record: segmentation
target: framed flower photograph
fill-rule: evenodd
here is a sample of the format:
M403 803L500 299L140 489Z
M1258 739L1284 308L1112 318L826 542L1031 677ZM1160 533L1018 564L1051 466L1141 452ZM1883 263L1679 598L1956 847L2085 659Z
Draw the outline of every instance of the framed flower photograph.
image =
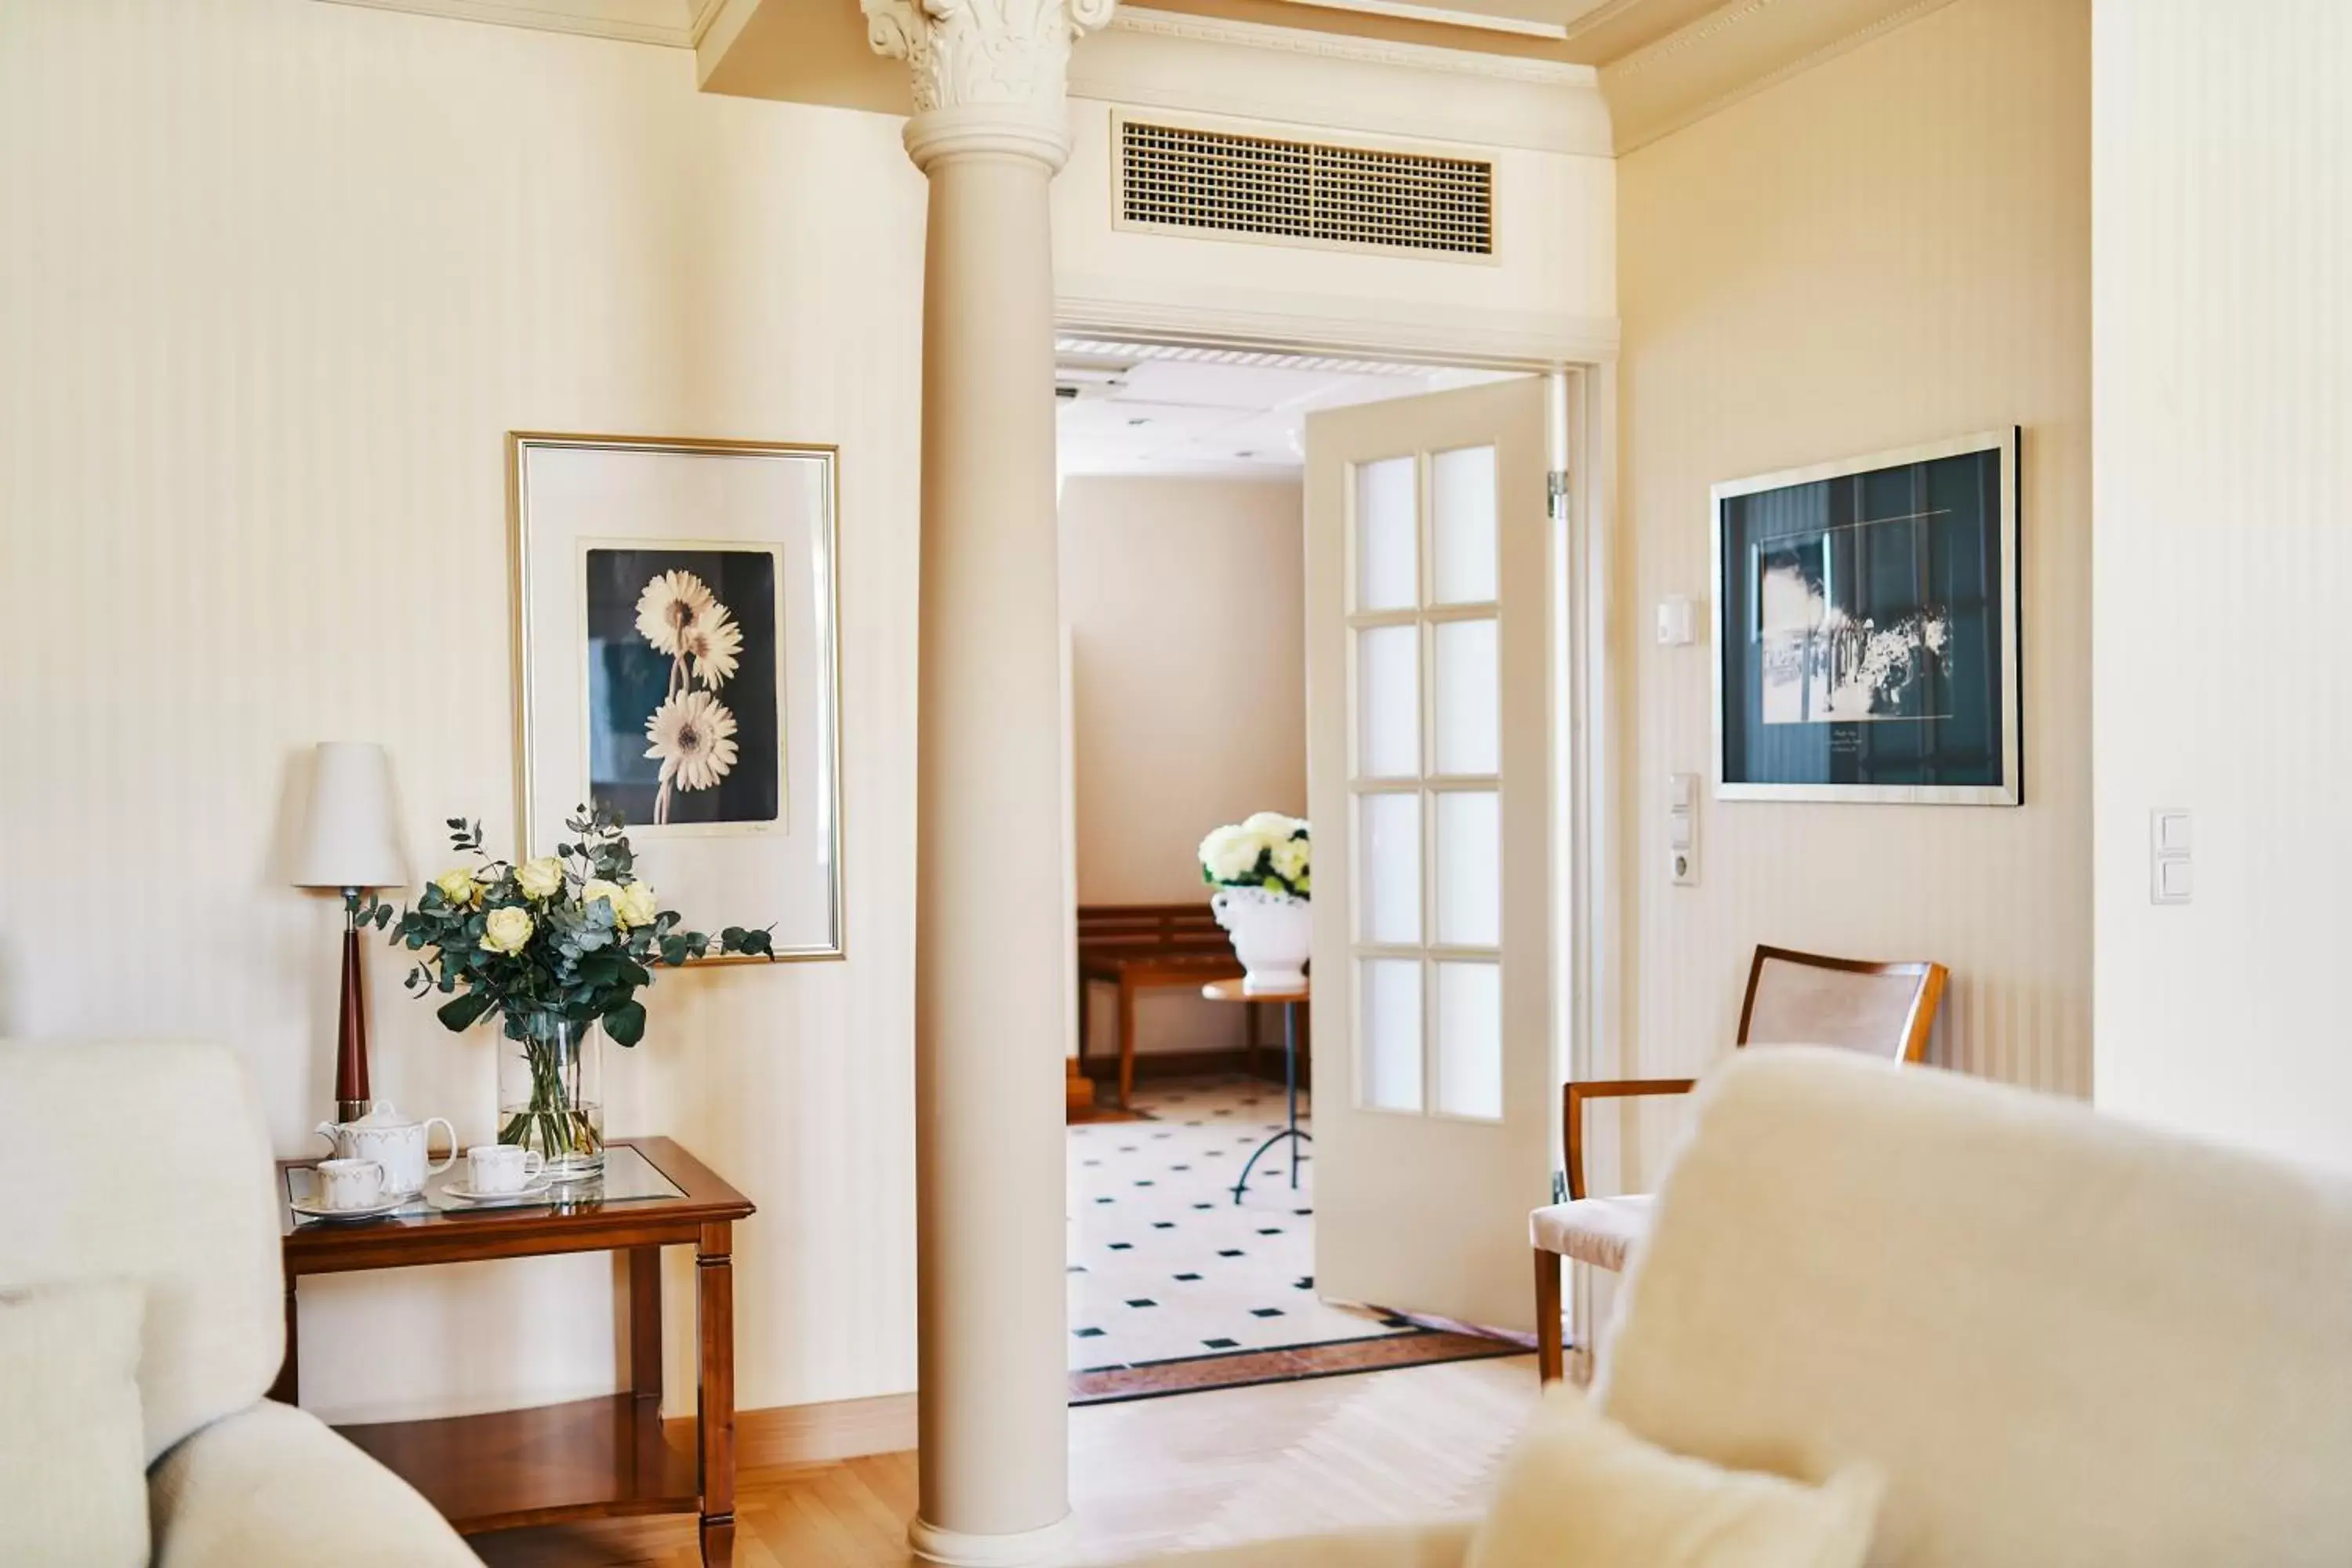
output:
M830 447L514 433L509 440L519 843L526 855L550 852L577 806L606 808L625 823L643 875L667 900L709 912L711 927L774 921L773 947L781 958L837 958L843 952L835 563L836 454Z
M717 545L676 550L636 541L584 543L584 615L589 662L586 686L589 803L614 809L626 821L656 828L695 825L719 831L770 831L783 823L785 721L778 637L782 563L775 547Z

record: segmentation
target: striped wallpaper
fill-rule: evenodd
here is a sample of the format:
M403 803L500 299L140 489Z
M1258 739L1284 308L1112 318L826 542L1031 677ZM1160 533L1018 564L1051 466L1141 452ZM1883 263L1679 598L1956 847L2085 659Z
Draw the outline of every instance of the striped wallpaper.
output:
M1703 1069L1731 1047L1749 950L1761 942L1864 957L1935 957L1954 971L1933 1062L2076 1097L2090 1092L2089 328L2088 5L2085 0L1960 0L1632 154L1621 162L1622 437L1615 590L1623 735L1622 1031L1611 1070L1664 1075ZM2012 424L2024 426L2022 558L2026 804L2019 809L1701 801L1699 886L1669 885L1663 804L1669 773L1711 773L1713 645L1658 647L1651 619L1662 595L1691 594L1707 621L1711 482Z

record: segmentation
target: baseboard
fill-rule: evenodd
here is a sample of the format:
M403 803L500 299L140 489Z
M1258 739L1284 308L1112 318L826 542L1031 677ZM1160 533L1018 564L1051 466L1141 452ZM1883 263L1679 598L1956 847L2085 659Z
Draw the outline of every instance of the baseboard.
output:
M909 1393L857 1399L738 1411L735 1429L737 1465L741 1468L813 1464L863 1456L912 1451L918 1447L917 1395ZM671 1440L689 1449L695 1440L695 1419L689 1416L666 1422Z

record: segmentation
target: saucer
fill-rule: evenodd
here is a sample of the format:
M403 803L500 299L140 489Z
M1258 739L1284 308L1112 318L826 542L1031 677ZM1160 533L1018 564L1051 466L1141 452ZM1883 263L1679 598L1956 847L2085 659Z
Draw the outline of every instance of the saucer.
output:
M304 1200L289 1200L289 1205L294 1213L307 1219L319 1220L359 1220L387 1215L404 1206L411 1199L406 1195L387 1196L375 1204L355 1208L333 1208Z
M554 1184L550 1176L542 1173L518 1188L491 1192L478 1192L464 1178L445 1183L440 1190L444 1195L465 1203L487 1204L530 1199L544 1195Z

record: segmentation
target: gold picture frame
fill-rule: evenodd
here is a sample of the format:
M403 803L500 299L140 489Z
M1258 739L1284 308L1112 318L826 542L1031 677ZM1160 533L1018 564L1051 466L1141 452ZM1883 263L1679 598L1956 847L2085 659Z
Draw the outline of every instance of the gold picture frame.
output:
M508 434L509 552L516 841L518 855L546 852L572 805L591 798L587 574L591 550L771 552L772 570L775 819L630 826L646 877L705 924L773 925L776 959L815 962L846 956L840 745L838 447L818 444L514 431ZM695 960L698 963L766 963L768 959L730 956Z

